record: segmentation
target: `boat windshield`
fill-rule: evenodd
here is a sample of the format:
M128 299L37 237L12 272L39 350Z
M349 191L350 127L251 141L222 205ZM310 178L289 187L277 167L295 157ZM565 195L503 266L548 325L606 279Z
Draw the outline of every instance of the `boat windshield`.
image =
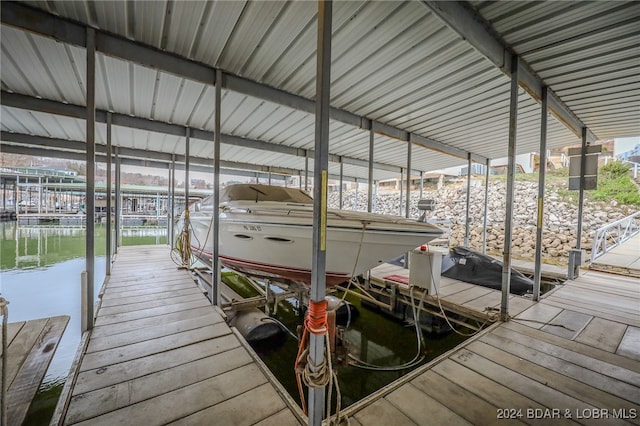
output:
M251 201L270 201L292 203L313 204L313 198L305 192L299 189L265 185L263 184L234 184L222 188L220 192L220 202L236 201L240 200ZM212 197L208 197L201 202L203 206L212 205L213 201Z

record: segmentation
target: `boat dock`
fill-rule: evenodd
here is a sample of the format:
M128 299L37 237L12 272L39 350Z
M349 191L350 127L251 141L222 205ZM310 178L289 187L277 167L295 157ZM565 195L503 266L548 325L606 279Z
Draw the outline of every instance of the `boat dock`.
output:
M431 307L427 312L437 316L441 316L440 307L449 312L484 323L488 321L495 320L499 311L501 302L501 291L495 290L441 276L437 295L426 295L423 302ZM375 268L370 271L370 289L374 294L383 296L391 307L395 306L395 298L401 297L407 301L409 297L409 269L399 265L385 263ZM511 314L517 314L529 308L535 304L532 299L510 294L509 307ZM416 292L415 298L418 299L422 296L420 292Z
M640 278L640 234L638 234L612 249L598 258L589 265L590 269L610 272Z
M32 401L40 386L70 318L66 316L57 316L55 317L9 323L7 325L7 347L6 360L6 391L7 425L22 425ZM0 345L0 354L2 354L3 347Z
M575 280L569 281L545 294L540 302L522 310L514 310L510 321L493 325L450 352L346 409L351 425L392 424L412 425L437 424L640 424L640 286L636 278L619 276L588 270Z
M102 293L94 328L81 345L77 360L57 408L52 424L89 424L93 425L132 424L158 425L174 422L182 424L299 424L301 412L238 332L225 323L222 311L210 304L187 270L179 269L171 260L169 246L132 246L120 248L109 278Z

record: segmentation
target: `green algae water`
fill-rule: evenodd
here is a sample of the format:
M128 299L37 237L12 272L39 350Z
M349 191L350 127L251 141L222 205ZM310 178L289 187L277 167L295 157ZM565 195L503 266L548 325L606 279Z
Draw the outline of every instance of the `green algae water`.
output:
M9 322L14 322L61 315L71 316L69 322L36 397L25 420L25 425L48 425L75 355L81 338L81 321L80 278L85 266L85 229L80 227L40 226L23 226L13 222L0 222L0 294L8 300ZM132 228L122 230L122 245L166 244L167 228ZM104 280L106 265L105 249L106 245L106 225L95 225L95 273L94 280L96 295Z

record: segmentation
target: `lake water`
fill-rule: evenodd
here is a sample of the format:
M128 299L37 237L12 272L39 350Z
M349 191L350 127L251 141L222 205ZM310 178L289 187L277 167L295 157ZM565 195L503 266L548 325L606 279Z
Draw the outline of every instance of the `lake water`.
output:
M69 314L71 318L38 394L31 407L25 425L48 425L80 341L80 276L85 267L85 230L81 228L19 226L14 222L2 222L0 226L1 239L0 278L0 292L9 302L9 322ZM348 299L358 307L361 316L344 332L346 337L358 357L372 364L388 366L406 363L416 355L416 337L414 328L386 316L379 311L363 307L355 298ZM406 373L409 370L391 371L376 371L340 366L338 372L343 408L355 402ZM293 367L297 351L297 341L290 336L278 350L257 350L265 363L294 398L299 400ZM137 228L123 230L122 245L166 244L166 228ZM443 336L426 335L426 346L422 351L425 363L462 342L464 337L451 333ZM105 275L105 253L106 231L104 225L97 225L95 239L95 287L98 292ZM293 331L302 322L293 307L296 301L287 308L284 304L279 308L277 318Z

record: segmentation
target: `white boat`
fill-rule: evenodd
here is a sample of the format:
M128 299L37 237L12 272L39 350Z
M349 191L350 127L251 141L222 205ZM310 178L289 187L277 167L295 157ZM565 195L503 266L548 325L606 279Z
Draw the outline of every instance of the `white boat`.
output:
M222 188L220 195L219 244L219 259L223 266L253 276L273 279L281 283L310 285L312 264L313 199L303 190L257 184L236 184ZM358 276L379 264L441 236L442 230L433 225L399 217L368 213L328 209L327 214L326 247L326 285L330 287L347 281L353 276ZM202 257L211 258L213 201L212 195L196 204L190 214L192 252Z

